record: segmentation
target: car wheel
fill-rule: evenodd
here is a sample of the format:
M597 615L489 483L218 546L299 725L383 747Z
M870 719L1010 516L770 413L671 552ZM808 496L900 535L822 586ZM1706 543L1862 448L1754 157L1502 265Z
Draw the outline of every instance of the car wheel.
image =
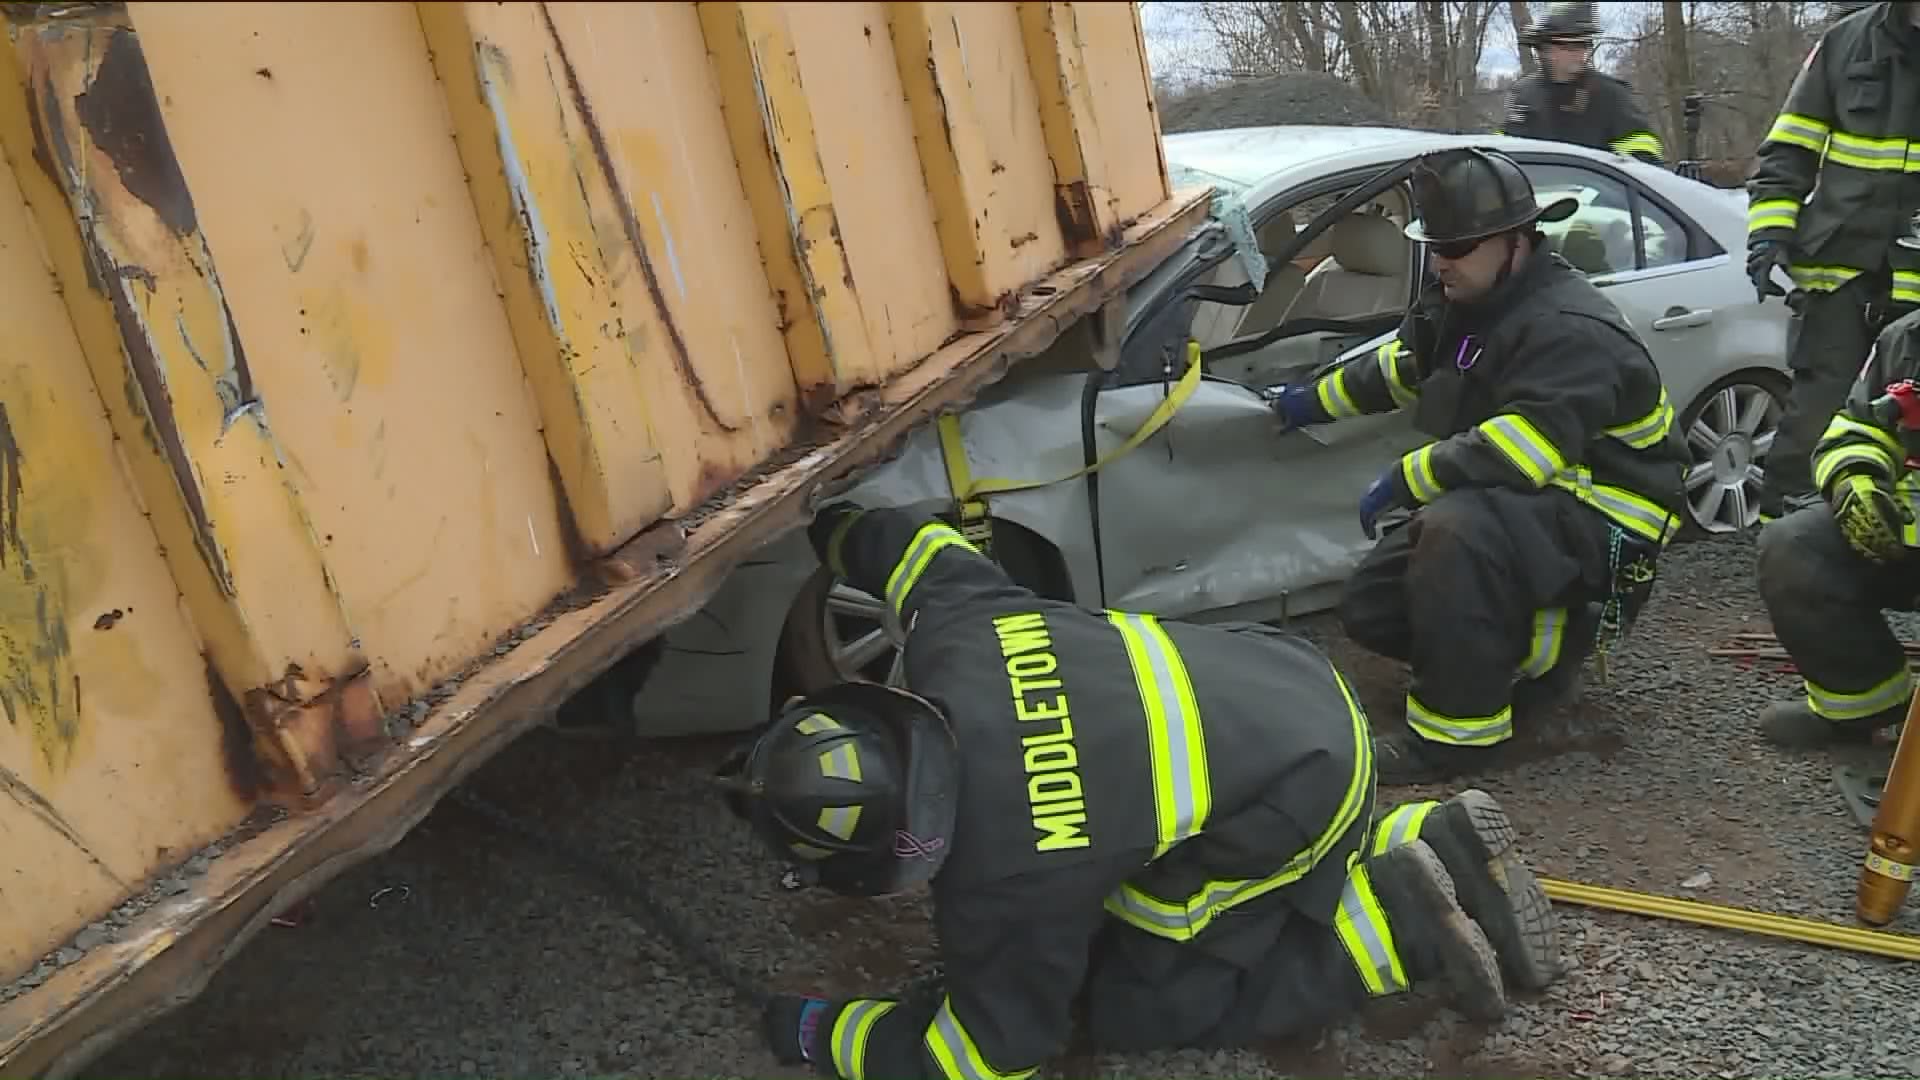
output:
M1732 534L1754 527L1758 523L1765 459L1773 444L1788 390L1786 377L1763 371L1739 372L1719 380L1690 403L1680 418L1690 459L1684 483L1688 512L1684 533L1692 537Z
M812 693L841 682L859 680L902 686L897 643L898 630L881 600L844 582L824 566L818 567L797 592L784 625L777 655L773 698L775 707L791 695ZM1033 533L1011 523L996 521L993 528L996 558L1013 579L1049 599L1072 600L1065 565L1051 545Z

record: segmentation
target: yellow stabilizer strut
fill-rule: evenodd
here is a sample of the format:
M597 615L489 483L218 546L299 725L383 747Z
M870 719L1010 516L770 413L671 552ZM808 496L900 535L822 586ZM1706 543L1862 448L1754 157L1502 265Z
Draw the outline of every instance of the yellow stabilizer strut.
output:
M1920 960L1920 937L1728 907L1613 888L1540 878L1544 891L1554 901L1698 924L1907 960Z

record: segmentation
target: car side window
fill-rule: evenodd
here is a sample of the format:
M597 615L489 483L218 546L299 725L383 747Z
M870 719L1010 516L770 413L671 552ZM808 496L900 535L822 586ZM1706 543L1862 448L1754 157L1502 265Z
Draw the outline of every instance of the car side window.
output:
M1557 163L1522 163L1542 204L1568 196L1577 200L1580 208L1566 220L1541 225L1560 253L1572 265L1590 275L1675 265L1688 261L1688 236L1683 223L1645 197L1634 199L1625 183L1595 170ZM1636 218L1641 230L1641 246L1636 252L1634 230Z
M1566 262L1590 276L1635 269L1636 262L1632 222L1632 201L1624 184L1599 172L1562 164L1524 163L1522 167L1533 184L1537 200L1544 205L1566 198L1573 198L1579 206L1572 215L1558 222L1541 223L1540 227Z

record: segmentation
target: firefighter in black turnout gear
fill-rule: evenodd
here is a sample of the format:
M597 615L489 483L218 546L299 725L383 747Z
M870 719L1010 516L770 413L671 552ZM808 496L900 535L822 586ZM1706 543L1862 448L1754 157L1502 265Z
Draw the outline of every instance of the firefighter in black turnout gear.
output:
M1599 28L1592 3L1560 2L1550 4L1542 19L1521 34L1521 46L1536 49L1539 70L1518 80L1510 90L1505 121L1496 133L1512 136L1558 141L1613 151L1664 166L1664 149L1628 83L1592 68L1591 59Z
M1412 406L1414 427L1436 439L1395 462L1361 497L1361 524L1371 539L1379 515L1396 506L1417 510L1408 524L1385 535L1350 578L1339 612L1349 637L1372 651L1411 662L1412 680L1405 701L1406 732L1375 741L1381 783L1417 783L1492 765L1514 730L1514 711L1549 707L1575 696L1588 652L1618 640L1650 593L1657 557L1679 528L1685 453L1662 381L1642 343L1611 301L1548 247L1534 223L1564 220L1574 211L1571 198L1541 208L1524 172L1507 156L1473 148L1426 154L1411 179L1418 218L1405 231L1426 246L1440 284L1426 288L1393 340L1308 384L1278 389L1274 406L1294 426Z
M1882 614L1885 609L1920 611L1920 527L1915 521L1920 504L1920 435L1920 310L1897 318L1881 332L1841 408L1831 418L1811 457L1813 479L1826 501L1798 509L1762 530L1757 581L1777 636L1803 677L1804 697L1771 704L1762 712L1761 729L1766 740L1785 747L1810 748L1834 742L1869 742L1875 732L1902 723L1912 691L1907 655ZM1920 252L1920 227L1900 242L1910 251Z
M1786 292L1773 278L1776 267L1785 268L1805 299L1790 329L1791 394L1767 460L1761 511L1769 518L1819 498L1810 463L1814 443L1841 404L1866 352L1883 326L1920 302L1920 253L1896 244L1910 215L1920 207L1920 174L1913 172L1920 150L1920 4L1878 2L1851 13L1826 29L1809 53L1757 155L1749 181L1748 268L1760 300Z
M1512 848L1513 830L1497 803L1481 791L1401 807L1377 822L1367 718L1327 657L1299 637L1261 625L1197 626L1049 601L1019 586L947 524L901 511L838 504L821 510L809 533L823 560L852 584L883 598L905 627L905 690L856 681L790 703L750 748L721 767L729 804L801 878L853 896L894 893L930 882L942 975L893 997L778 997L763 1017L776 1056L838 1078L1023 1078L1066 1047L1078 1013L1091 1044L1103 1051L1235 1045L1313 1028L1417 982L1450 983L1456 1008L1484 1020L1504 1013L1503 972L1519 986L1542 987L1557 973L1557 939L1548 899Z

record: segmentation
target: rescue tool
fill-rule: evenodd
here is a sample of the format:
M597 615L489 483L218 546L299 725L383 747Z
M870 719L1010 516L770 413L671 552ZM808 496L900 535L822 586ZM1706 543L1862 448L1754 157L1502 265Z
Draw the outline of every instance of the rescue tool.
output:
M1913 696L1890 770L1884 782L1877 811L1873 819L1869 844L1856 893L1856 915L1862 921L1879 927L1893 921L1911 889L1915 871L1916 849L1920 847L1920 738L1913 734L1916 716L1920 716L1920 693Z

